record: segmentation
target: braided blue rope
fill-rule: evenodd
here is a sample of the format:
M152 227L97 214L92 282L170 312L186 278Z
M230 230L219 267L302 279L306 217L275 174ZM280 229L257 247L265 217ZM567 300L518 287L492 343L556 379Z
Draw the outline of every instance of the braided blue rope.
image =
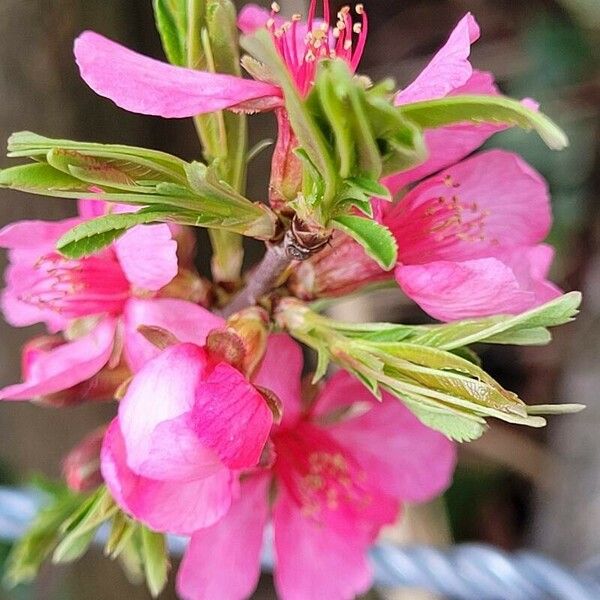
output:
M600 600L600 557L594 559L578 570L571 570L544 556L528 551L509 553L482 544L462 544L447 548L438 548L422 546L398 546L383 542L376 545L371 551L376 586L397 588L406 587L432 591L453 600ZM5 488L0 487L0 540L14 540L23 534L39 507L43 497L29 490ZM182 553L185 547L185 539L174 537L169 540L170 550L176 554ZM270 561L267 555L264 561L267 567Z

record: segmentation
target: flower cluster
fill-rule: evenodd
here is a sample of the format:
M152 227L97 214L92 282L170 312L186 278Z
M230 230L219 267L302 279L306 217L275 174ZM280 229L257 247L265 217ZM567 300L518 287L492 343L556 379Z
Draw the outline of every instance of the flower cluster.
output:
M0 230L0 245L9 251L2 305L6 320L17 327L43 322L49 331L23 348L23 382L0 389L0 400L33 400L53 406L117 399L114 420L89 435L64 461L65 479L72 490L83 494L104 485L124 520L115 531L149 531L190 537L177 579L180 596L188 600L243 600L257 585L264 543L272 538L275 584L283 600L344 600L366 591L372 580L366 553L384 526L396 522L404 502L427 502L449 486L455 462L454 439L468 439L462 419L472 419L480 435L488 415L538 426L543 421L478 367L454 353L463 330L411 330L382 325L363 332L370 345L359 346L361 329L335 323L336 338L327 338L327 327L292 326L293 314L276 319L282 295L304 300L343 295L393 275L403 292L440 322L525 312L561 295L547 279L553 251L543 241L552 223L547 186L539 174L512 152L493 150L466 157L501 128L525 122L548 128L532 101L498 100L504 111L489 119L465 113L436 119L422 114L428 103L462 97L476 106L500 95L490 74L474 70L469 62L470 45L479 37L479 26L469 13L460 21L441 50L411 84L396 93L355 75L366 43L368 19L362 4L331 14L327 0L320 19L312 0L306 22L298 14L283 20L276 2L269 12L250 4L241 11L236 24L247 40L267 43L266 57L243 56L242 63L253 79L239 77L236 61L216 73L231 8L225 0L210 0L196 32L190 14L173 19L174 3L156 1L157 18L171 65L143 56L90 31L75 41L75 54L83 79L91 88L126 110L169 118L205 116L197 124L203 141L218 131L227 143L246 113L274 110L278 125L267 207L246 200L232 149L207 166L181 161L167 154L121 146L59 142L28 134L11 140L12 155L33 157L35 164L0 171L0 185L44 193L36 177L53 175L51 195L80 196L78 217L57 222L23 221ZM194 235L188 225L208 226L217 260L239 262L239 233L267 240L266 257L244 280L207 282L194 269ZM291 336L340 358L343 368L318 385L327 365L319 362L314 383L306 383L301 346ZM530 328L524 319L518 343L572 317L574 307L558 315L549 308ZM344 141L329 109L336 102L348 102L358 139ZM340 66L345 92L319 87L328 65ZM113 555L134 548L122 532L109 540ZM194 65L190 34L205 44ZM391 156L403 168L384 169ZM243 134L236 139L245 162ZM318 171L320 159L334 176ZM328 210L318 204L330 193Z

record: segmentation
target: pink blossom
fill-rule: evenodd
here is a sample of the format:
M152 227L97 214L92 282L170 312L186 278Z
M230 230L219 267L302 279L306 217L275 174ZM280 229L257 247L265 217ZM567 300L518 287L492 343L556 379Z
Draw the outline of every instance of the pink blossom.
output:
M275 457L271 466L248 473L241 479L239 495L233 502L226 516L212 526L198 530L193 535L178 575L178 591L185 600L213 599L240 600L251 594L258 581L264 528L270 520L274 527L275 581L279 597L285 600L302 600L309 598L340 600L353 598L370 587L372 577L366 554L382 526L395 521L403 501L423 502L440 493L449 483L455 460L454 447L445 437L425 427L403 406L387 395L381 404L359 383L346 373L340 372L330 379L313 403L308 405L302 402L300 381L302 358L300 348L285 334L271 336L266 357L256 382L274 390L284 403L284 422L273 430L271 438Z
M7 226L0 231L0 246L8 248L9 266L6 272L6 286L2 298L3 310L8 323L23 326L44 321L52 333L64 329L71 340L27 356L24 383L0 390L0 399L30 399L70 388L92 377L111 360L116 366L122 344L122 330L128 327L123 318L141 298L150 298L177 275L177 245L167 224L135 226L109 247L92 256L75 260L66 258L55 251L56 242L61 235L85 219L105 213L106 204L90 200L80 202L80 218L50 223L39 221L22 221ZM132 344L126 339L126 348Z
M375 200L376 217L391 230L398 244L398 261L395 271L396 280L404 292L427 312L439 320L448 321L503 313L516 314L552 299L560 294L560 290L547 280L553 254L552 248L542 243L551 226L551 212L547 185L539 174L515 154L497 149L475 155L421 182L394 204ZM361 247L340 235L330 249L299 268L292 282L292 289L307 298L317 294L337 294L351 291L360 285L384 279L387 275L364 254Z
M237 470L254 467L258 463L274 417L260 393L235 368L224 362L215 360L204 348L192 343L182 343L170 347L144 365L132 380L125 396L120 403L118 416L109 427L102 450L102 473L110 492L124 510L153 529L181 534L191 534L199 528L211 525L225 514L237 489Z

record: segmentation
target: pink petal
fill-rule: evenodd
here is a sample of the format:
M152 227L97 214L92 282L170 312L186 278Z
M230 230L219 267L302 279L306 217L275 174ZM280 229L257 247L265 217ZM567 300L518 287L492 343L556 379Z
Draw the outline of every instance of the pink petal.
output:
M389 189L392 194L396 194L402 188L457 162L478 148L490 137L505 127L487 123L474 124L467 123L436 129L425 130L424 137L425 144L428 151L428 157L425 162L411 169L386 177L383 182ZM450 95L471 94L495 95L499 94L492 75L486 72L474 71L468 81L462 86L454 90Z
M471 76L473 70L468 58L470 54L470 46L479 38L480 32L478 24L471 14L467 13L455 27L446 43L438 52L415 80L406 88L397 93L395 100L396 105L405 104L418 101L435 99L444 97L467 82Z
M35 361L31 362L28 367L27 379L23 383L9 386L0 391L0 400L28 400L67 389L92 377L106 364L111 356L116 328L116 322L109 318L103 318L92 332L72 342L67 342L45 353L40 353Z
M463 260L497 255L502 249L539 243L548 233L551 223L551 210L547 184L536 171L515 154L500 150L494 150L478 154L451 167L418 185L385 214L383 221L396 235L399 251L399 260L405 264L421 264L436 260Z
M438 320L449 321L499 314L517 314L542 303L546 299L536 298L536 290L529 285L524 287L512 268L497 258L483 258L459 262L437 261L424 265L399 265L395 272L396 280L406 295L420 305L422 309Z
M22 327L31 325L42 322L45 323L50 333L55 333L66 328L70 321L54 310L42 308L38 306L27 302L23 302L20 297L20 290L10 285L10 280L17 280L19 275L23 270L12 265L7 268L5 272L5 276L7 280L8 286L2 294L0 302L5 319L9 324L15 327Z
M272 390L283 403L283 419L286 424L293 422L300 414L302 407L301 379L303 364L303 358L300 346L285 333L270 335L267 350L260 369L254 380L255 384Z
M139 225L128 231L115 242L115 248L118 259L127 279L136 287L152 291L157 291L166 285L176 276L178 271L177 256L177 243L172 237L169 226L165 224L158 224L154 225Z
M191 342L200 346L205 344L206 337L211 330L223 326L224 320L198 305L184 300L163 298L147 300L132 299L128 301L124 312L125 326L125 351L128 362L133 371L137 371L152 358L161 352L143 337L137 330L140 325L155 326L163 328L170 332L179 340L183 342Z
M109 212L109 206L106 202L92 199L80 199L77 203L79 215L84 219L91 219L103 216Z
M72 218L59 221L43 221L39 220L25 221L19 221L8 225L0 230L0 246L18 252L13 255L22 260L24 256L33 259L45 254L56 250L56 242L62 235L81 222L80 218Z
M106 434L101 455L101 468L103 477L111 493L119 505L128 513L154 530L183 535L190 535L200 528L210 526L222 518L229 508L237 483L229 469L223 468L211 476L191 481L178 482L152 480L136 474L127 466L125 443L118 425L118 420L114 420Z
M95 92L114 101L120 107L133 112L172 118L180 118L230 108L245 102L281 96L280 90L270 84L223 74L216 74L173 66L141 55L93 32L87 31L80 35L75 42L74 52L82 77Z
M267 498L269 478L264 476L247 478L240 486L240 497L232 505L226 516L213 526L195 532L186 551L177 576L177 592L185 600L244 600L250 596L256 587L260 574L260 557L264 529L268 515L268 507Z
M426 427L403 405L388 394L384 395L383 403L378 402L363 385L347 373L341 371L329 380L316 404L321 405L321 398L325 398L329 406L341 406L361 402L368 410L359 416L338 421L327 429L340 445L350 450L376 487L387 495L409 502L421 502L429 500L444 491L450 483L456 460L455 447L446 437Z
M368 544L362 538L325 528L318 522L304 515L285 488L281 486L274 508L274 517L276 565L274 575L278 596L283 600L305 600L309 599L330 600L349 600L369 589L372 579L372 573L366 558Z
M240 11L238 15L237 25L244 35L251 35L259 29L266 28L267 21L271 18L271 12L255 4L245 4Z
M127 465L137 473L149 477L156 477L159 472L163 479L162 469L165 464L161 454L167 451L168 442L175 443L175 441L160 435L165 431L156 429L162 424L171 422L171 428L183 437L179 463L174 467L178 475L181 471L186 476L195 474L195 466L201 473L207 468L206 459L211 459L201 452L198 456L198 460L193 465L186 461L185 450L191 447L198 449L201 445L198 439L195 444L191 435L185 435L185 424L181 423L174 424L172 421L188 413L192 410L203 373L207 365L207 359L203 350L194 344L179 344L169 348L145 365L135 376L129 386L126 394L119 405L119 420L127 451ZM212 454L212 465L219 463L218 457ZM173 450L169 455L172 459L177 450ZM188 431L193 432L192 426L187 426Z
M225 465L233 469L252 468L258 463L267 440L273 420L273 415L263 398L254 387L245 379L241 373L226 363L219 363L202 381L196 392L195 403L190 417L191 425L204 445L214 451Z

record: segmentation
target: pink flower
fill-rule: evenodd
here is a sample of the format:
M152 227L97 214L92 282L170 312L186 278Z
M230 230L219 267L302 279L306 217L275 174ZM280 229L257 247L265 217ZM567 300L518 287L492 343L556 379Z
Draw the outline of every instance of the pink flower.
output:
M82 77L95 92L110 99L122 108L133 112L172 118L179 118L226 109L267 110L282 106L282 93L280 88L268 82L244 79L236 76L206 72L170 65L136 53L91 31L86 31L75 40L74 52ZM245 33L252 33L263 26L268 29L300 92L305 95L313 84L319 58L330 58L332 50L355 70L362 55L366 39L367 15L361 10L362 29L355 45L352 41L352 21L349 11L344 11L345 29L330 29L329 2L324 2L324 22L314 20L317 1L312 0L307 23L302 23L295 17L287 24L277 16L254 5L247 5L240 14L239 27Z
M237 490L237 470L254 467L258 463L271 427L273 416L262 396L244 377L240 372L225 362L215 360L204 348L192 343L182 343L170 347L143 366L133 379L125 396L120 403L118 416L111 424L103 444L101 464L103 477L112 495L124 510L153 529L181 534L190 534L202 527L212 525L226 513Z
M398 243L399 257L395 272L396 279L404 292L435 318L446 321L504 313L517 314L560 295L560 290L546 280L553 255L551 247L540 243L549 234L551 215L547 185L541 176L517 155L494 149L467 159L414 187L402 200L385 211L382 220L392 231Z
M50 223L39 221L22 221L9 225L0 231L0 246L8 248L10 264L6 272L6 286L2 298L3 310L8 322L19 327L45 321L50 331L67 330L71 340L36 353L28 353L25 367L26 382L0 390L0 399L28 399L64 390L89 379L111 360L112 367L118 363L122 341L123 316L134 310L139 298L151 297L177 275L177 245L167 224L134 227L108 248L92 256L76 260L65 258L56 252L55 245L61 235L85 219L104 214L106 204L91 200L80 202L80 218Z
M479 95L495 95L499 93L491 73L474 70L469 60L471 44L480 38L480 29L474 17L468 12L456 26L443 46L419 75L410 85L396 94L395 104L399 106L409 103L437 99L449 96L474 94ZM484 141L505 127L489 123L474 124L460 124L426 131L424 137L429 156L425 162L411 169L390 176L384 179L384 183L394 195L403 187L454 163L463 158L482 145ZM526 101L531 105L533 101Z
M540 242L549 234L551 214L547 185L540 175L515 154L496 149L475 155L421 182L394 204L375 200L376 217L393 232L398 245L398 261L395 271L396 280L403 291L433 317L446 321L504 313L516 314L550 300L561 293L547 278L553 254L552 248ZM344 236L338 236L329 249L299 267L292 281L292 289L303 297L347 293L366 283L382 280L389 276L367 257L360 246Z
M240 600L251 594L258 581L264 528L271 519L274 529L275 581L279 597L285 600L304 600L308 598L343 600L365 591L371 585L371 574L366 554L382 526L395 520L402 501L421 502L438 495L449 483L455 460L454 447L446 438L420 424L410 412L389 396L381 404L359 383L342 371L331 378L313 404L308 406L302 402L300 384L302 357L299 347L283 333L270 337L269 349L256 382L274 390L284 403L284 422L275 428L271 437L275 457L271 467L244 475L241 480L239 497L233 502L226 516L212 526L201 529L193 535L178 575L178 591L185 600L213 599Z

